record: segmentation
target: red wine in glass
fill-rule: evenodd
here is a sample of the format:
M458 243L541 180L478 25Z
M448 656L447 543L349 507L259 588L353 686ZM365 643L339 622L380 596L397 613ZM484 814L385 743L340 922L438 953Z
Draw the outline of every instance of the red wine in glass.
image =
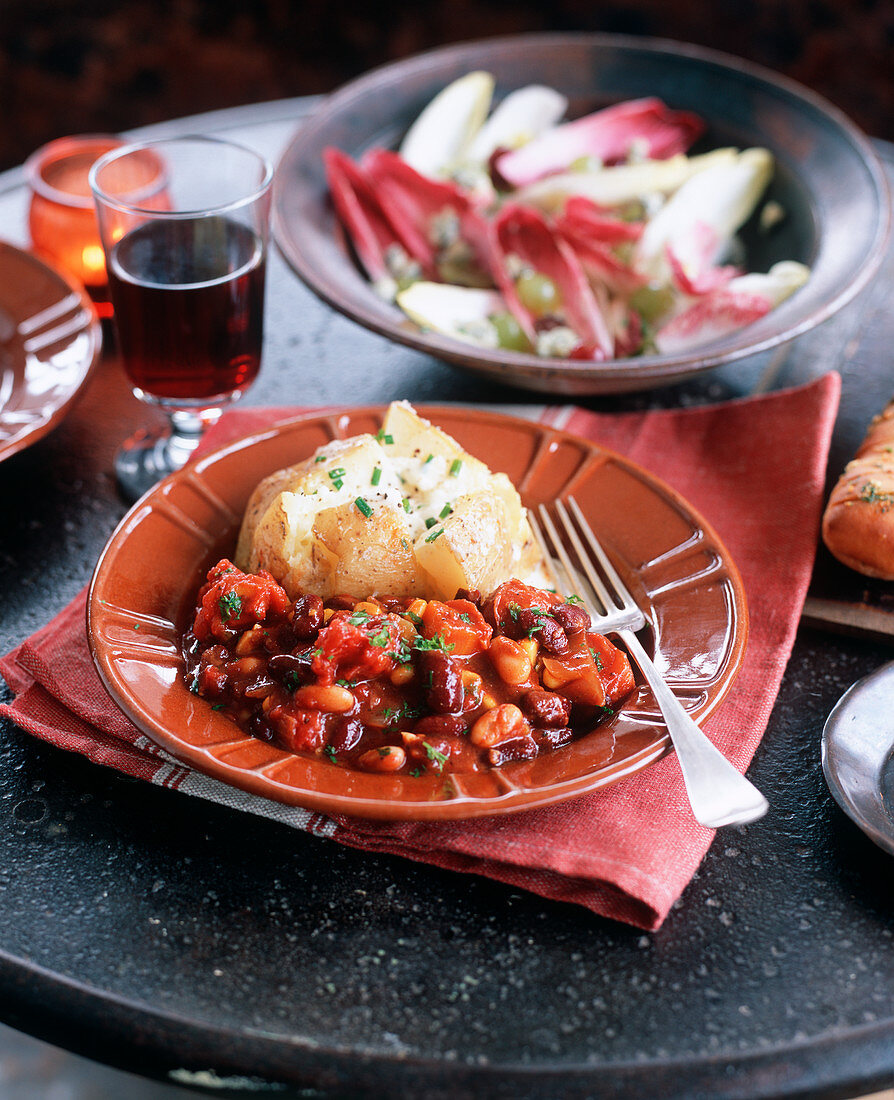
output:
M231 395L246 388L257 376L261 357L265 269L264 250L256 232L241 223L220 215L200 219L150 221L127 233L112 249L109 266L109 284L124 367L133 385L149 399L164 405L191 404Z

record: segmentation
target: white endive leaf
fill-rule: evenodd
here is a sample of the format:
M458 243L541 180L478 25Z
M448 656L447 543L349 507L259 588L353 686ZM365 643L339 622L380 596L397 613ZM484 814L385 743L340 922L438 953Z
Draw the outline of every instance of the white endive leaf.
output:
M515 149L554 125L563 117L568 105L568 99L552 88L541 85L530 85L510 93L495 109L473 140L466 155L467 160L484 163L497 148Z
M497 333L488 318L507 311L505 300L499 292L423 281L417 281L396 295L396 301L410 319L424 329L433 330L463 341L493 348L498 346Z
M603 168L596 171L569 172L547 177L515 192L514 200L536 206L548 212L559 210L570 196L581 195L603 206L621 206L653 194L668 195L680 188L687 180L711 166L735 161L737 154L733 148L723 148L691 158L681 154L662 160L652 160Z
M688 179L649 221L636 247L635 264L638 270L661 283L671 278L666 251L670 247L686 269L696 270L718 259L737 230L747 221L765 190L773 173L773 157L767 149L753 148L744 151L732 159L709 165ZM705 226L712 233L715 244L713 256L705 256L702 250Z
M470 144L487 117L493 93L494 80L490 73L475 71L458 79L447 86L431 100L408 130L398 151L405 161L422 174L432 177L448 174L452 167L463 158Z
M728 289L735 292L761 295L769 299L774 307L778 305L807 282L810 275L810 267L795 261L780 261L773 265L767 273L751 273L736 277L727 284Z

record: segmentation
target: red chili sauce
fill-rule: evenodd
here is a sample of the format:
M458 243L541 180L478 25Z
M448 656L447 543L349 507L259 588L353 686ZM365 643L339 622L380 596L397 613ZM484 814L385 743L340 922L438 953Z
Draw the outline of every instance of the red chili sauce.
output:
M336 597L325 600L306 594L293 601L268 573L246 574L224 559L210 571L198 594L195 618L184 638L188 685L252 734L296 753L327 756L332 762L363 771L414 774L476 771L538 756L592 730L633 688L634 680L626 655L590 628L590 618L579 603L510 579L484 601L477 592L460 591L453 600Z

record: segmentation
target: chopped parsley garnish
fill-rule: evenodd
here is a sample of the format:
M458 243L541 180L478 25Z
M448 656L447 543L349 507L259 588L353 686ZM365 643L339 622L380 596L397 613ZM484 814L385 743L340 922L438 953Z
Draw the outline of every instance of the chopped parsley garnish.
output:
M429 535L425 538L425 542L429 543L434 541L444 533L444 528L442 527L435 530Z
M434 527L438 523L437 519L430 517L425 520L425 525L427 529Z
M588 647L589 651L594 660L597 670L602 671L603 665L602 657L600 653L589 646Z
M363 497L357 497L354 502L358 510L368 519L373 513L373 509Z
M368 638L371 644L381 648L385 646L390 641L390 636L387 627L383 625L379 630L374 633L369 634Z
M453 509L453 505L447 502L439 514L439 518L443 519L452 513Z
M471 617L466 613L460 613L459 618L464 622L471 625Z
M462 460L457 458L453 460L449 469L449 475L456 478L459 474L462 467Z
M437 634L431 638L424 638L420 637L416 639L413 644L413 648L420 651L433 650L440 650L446 652L450 652L455 648L454 643L447 643L441 634Z
M583 599L576 594L572 594L566 598L566 603L573 604L583 605L584 603Z
M365 611L361 609L357 609L348 617L348 622L353 625L362 625L369 621L370 615Z
M417 766L410 770L408 774L412 777L421 777L424 773L423 768Z
M212 705L212 710L218 711L223 709L225 704L223 703L217 703Z
M373 486L377 486L381 479L382 472L381 467L377 466L372 471L371 479L371 483Z
M323 749L324 754L328 757L331 762L336 762L337 756L336 751L332 745L327 744Z
M292 670L285 674L283 681L284 685L289 692L294 692L300 685L300 677L296 671Z
M391 747L387 746L383 746L377 749L379 756L384 757L390 755L391 751Z
M419 615L414 612L408 610L403 613L403 617L409 619L414 625L418 626L422 624L422 619Z
M447 761L447 756L442 752L435 748L427 742L423 740L423 745L425 749L427 757L436 765L438 771L442 771Z
M351 688L355 687L357 682L355 681L343 678L336 679L336 684L343 687L347 688Z
M218 598L218 605L223 622L227 622L232 618L238 618L242 610L242 599L234 592L230 592Z

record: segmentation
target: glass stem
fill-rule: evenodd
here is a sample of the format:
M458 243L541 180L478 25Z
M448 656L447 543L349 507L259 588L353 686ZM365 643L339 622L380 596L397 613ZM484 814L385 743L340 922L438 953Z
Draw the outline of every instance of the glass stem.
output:
M198 446L205 431L217 421L221 414L221 408L197 410L174 410L169 413L173 431L166 444L166 452L172 469L178 469L185 464Z

